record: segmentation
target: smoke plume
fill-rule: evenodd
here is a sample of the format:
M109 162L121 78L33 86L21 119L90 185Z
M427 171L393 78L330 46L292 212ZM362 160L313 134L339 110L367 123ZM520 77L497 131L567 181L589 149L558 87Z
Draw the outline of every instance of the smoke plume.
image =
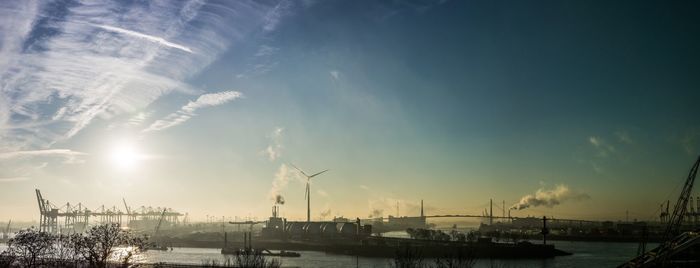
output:
M304 180L299 173L289 167L285 164L281 164L278 170L275 174L274 178L272 182L272 186L269 192L269 197L273 202L277 203L278 201L277 197L282 195L280 193L284 190L290 181L295 180L299 181L304 182Z
M553 189L548 190L543 188L538 189L534 195L530 194L521 198L519 202L510 208L512 210L520 210L532 207L544 206L550 208L560 204L568 200L581 200L588 199L591 197L584 193L580 193L570 190L568 186L559 184Z
M383 217L383 210L379 209L373 209L370 213L369 218L379 218Z
M285 204L285 200L284 197L278 194L278 195L275 196L275 204L278 205L283 205Z

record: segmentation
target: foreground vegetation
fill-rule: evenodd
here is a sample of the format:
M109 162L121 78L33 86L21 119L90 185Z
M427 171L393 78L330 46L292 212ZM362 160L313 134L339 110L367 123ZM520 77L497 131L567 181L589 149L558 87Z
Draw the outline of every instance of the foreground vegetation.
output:
M127 231L121 229L118 224L106 224L93 227L86 233L79 233L68 235L51 234L46 232L41 232L33 228L19 231L8 243L8 248L0 254L0 267L112 267L119 266L128 267L134 256L145 249L147 238L133 235Z
M432 261L426 261L422 255L420 249L411 247L405 247L395 253L396 255L391 263L391 267L396 268L470 268L475 266L476 260L473 255L463 252L458 251L453 254L446 253L446 255L442 258L437 258Z
M217 261L215 260L203 261L201 267L227 267L250 268L277 268L281 267L281 262L277 259L269 259L264 256L261 250L251 249L243 250L236 253L235 257L229 258L222 262Z

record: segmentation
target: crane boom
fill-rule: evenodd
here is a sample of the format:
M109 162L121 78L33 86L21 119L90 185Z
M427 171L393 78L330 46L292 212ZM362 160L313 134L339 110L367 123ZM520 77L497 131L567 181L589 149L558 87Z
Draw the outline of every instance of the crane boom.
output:
M154 233L154 236L158 234L160 228L164 217L167 210L168 209L163 209L163 212L162 212L157 225Z
M690 197L696 176L697 176L699 165L700 167L700 155L692 167L685 182L683 189L674 207L673 212L668 223L666 230L663 237L663 241L665 242L679 235L682 222L686 214Z
M648 252L644 252L644 237L640 246L639 255L631 260L617 267L619 268L656 267L667 266L669 260L676 254L692 246L700 244L700 236L695 232L688 232L680 234L682 222L686 214L692 188L700 166L700 155L691 168L680 195L674 207L673 213L667 222L666 230L663 235L662 242L659 246Z
M131 214L130 210L125 200L125 198L123 198L123 202L126 210L127 212L127 214Z

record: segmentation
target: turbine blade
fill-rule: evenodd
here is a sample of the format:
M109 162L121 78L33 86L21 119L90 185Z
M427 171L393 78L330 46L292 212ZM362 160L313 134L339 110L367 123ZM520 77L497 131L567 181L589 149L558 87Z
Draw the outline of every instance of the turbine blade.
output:
M321 174L327 171L328 171L328 169L317 173L310 176L309 175L309 179Z
M303 171L302 170L291 163L288 164L290 165L294 168L298 170L298 171L308 178L309 176Z
M305 201L308 197L310 188L309 190L309 183L307 182L305 191L305 195L304 199Z

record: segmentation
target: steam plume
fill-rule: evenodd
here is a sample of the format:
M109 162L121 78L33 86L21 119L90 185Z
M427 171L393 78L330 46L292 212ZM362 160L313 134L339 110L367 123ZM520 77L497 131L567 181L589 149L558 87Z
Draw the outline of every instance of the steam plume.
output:
M290 180L304 181L304 178L301 178L299 173L292 170L285 164L281 164L278 170L275 175L274 179L272 182L272 186L269 192L269 197L272 201L276 203L278 202L277 197L282 195L280 193L285 189Z
M320 214L321 218L325 218L331 215L331 210L330 208L325 211L322 211Z
M568 186L559 184L553 189L548 190L543 188L538 189L534 195L530 194L521 198L519 202L510 208L512 210L520 210L532 207L544 206L550 208L560 204L568 200L579 200L588 199L591 197L584 193L580 193L570 190Z

